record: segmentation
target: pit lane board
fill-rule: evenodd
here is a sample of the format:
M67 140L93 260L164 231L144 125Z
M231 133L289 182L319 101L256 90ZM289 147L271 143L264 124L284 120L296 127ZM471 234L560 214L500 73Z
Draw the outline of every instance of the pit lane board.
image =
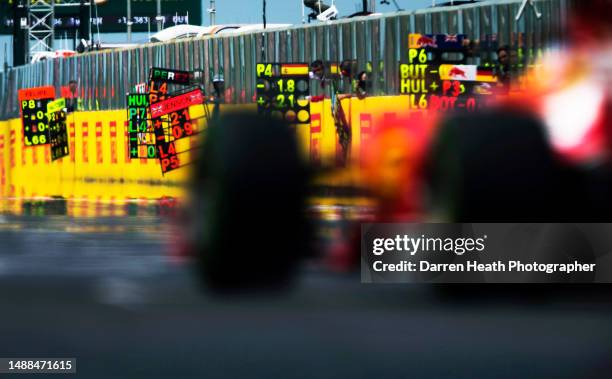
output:
M47 103L47 114L49 125L49 141L51 152L51 159L54 161L70 155L68 138L67 123L67 117L66 100L63 98Z
M310 124L310 104L308 98L310 94L309 64L305 63L257 63L256 68L257 82L256 87L257 91L256 98L258 113L280 118L292 124Z
M45 145L49 144L48 132L49 128L49 123L47 115L47 104L56 98L55 87L50 86L42 87L23 89L18 90L18 98L20 105L20 110L22 119L23 129L24 143L26 147L33 146Z
M483 96L492 94L490 83L494 83L495 79L492 74L492 70L465 64L468 49L463 45L466 35L432 35L410 34L408 38L408 61L400 64L399 86L400 94L408 96L409 108L417 110L439 110L443 111L461 109L472 111L487 104ZM444 57L447 52L460 54L459 59L447 61Z
M180 155L188 151L178 151L177 141L184 138L192 137L197 134L194 122L189 112L189 107L198 104L204 104L204 95L199 87L193 86L201 77L201 73L169 69L156 67L152 67L149 72L149 112L154 141L161 168L163 174L176 170L187 164ZM179 85L182 89L174 92L169 91L169 84Z

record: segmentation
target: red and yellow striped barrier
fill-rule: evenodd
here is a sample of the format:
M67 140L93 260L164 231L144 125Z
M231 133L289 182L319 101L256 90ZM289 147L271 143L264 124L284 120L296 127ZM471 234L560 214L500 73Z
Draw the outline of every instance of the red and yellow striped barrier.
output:
M157 160L130 159L127 149L127 116L125 110L112 111L78 112L67 116L70 155L52 163L48 146L25 147L23 141L23 130L20 118L0 122L0 198L12 198L62 197L69 199L88 199L98 201L110 201L114 199L158 199L166 196L179 197L184 193L181 184L185 182L189 174L187 167L163 176ZM352 159L359 160L361 149L377 125L390 122L410 113L408 97L402 96L372 97L361 100L355 98L343 100L343 106L353 132ZM326 166L333 166L336 158L337 143L334 121L329 100L311 104L312 125L298 126L296 130L304 158L314 161ZM254 110L255 106L226 105L221 107L221 112L247 108ZM204 114L204 108L191 110L195 118ZM194 143L187 140L180 143Z

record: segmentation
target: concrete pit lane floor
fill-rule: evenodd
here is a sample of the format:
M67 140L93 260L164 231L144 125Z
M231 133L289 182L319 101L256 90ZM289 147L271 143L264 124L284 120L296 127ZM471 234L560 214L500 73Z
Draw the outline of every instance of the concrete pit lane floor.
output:
M601 288L570 291L560 288L538 295L529 295L529 288L492 287L482 293L479 287L452 288L426 285L361 285L358 274L337 274L305 265L294 288L283 293L217 297L202 292L189 265L175 263L166 255L167 220L155 214L77 220L66 216L0 216L0 357L77 358L77 374L66 377L98 379L119 378L448 378L609 378L612 353L612 308L610 299Z

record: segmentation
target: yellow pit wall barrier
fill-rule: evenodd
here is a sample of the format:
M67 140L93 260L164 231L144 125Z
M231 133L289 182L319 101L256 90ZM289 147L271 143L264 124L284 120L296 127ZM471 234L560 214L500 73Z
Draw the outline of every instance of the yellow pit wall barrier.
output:
M110 201L122 199L158 199L164 197L180 197L183 193L183 185L189 175L189 168L184 168L162 175L158 160L130 159L127 150L127 119L125 110L112 111L80 112L68 115L67 121L69 138L70 155L54 162L50 158L49 146L25 147L23 141L23 130L20 118L0 122L0 198L35 198L58 197L98 201ZM359 159L361 145L366 143L368 134L375 130L376 126L411 112L408 97L402 96L387 97L373 97L361 100L355 98L343 100L343 105L353 132L352 159ZM337 146L335 128L329 100L311 104L311 125L302 125L295 127L305 159L318 161L324 166L334 166ZM226 105L221 107L221 112L243 109L255 110L255 105ZM202 106L191 109L192 117L202 117L204 110ZM186 148L194 142L187 139L180 142Z

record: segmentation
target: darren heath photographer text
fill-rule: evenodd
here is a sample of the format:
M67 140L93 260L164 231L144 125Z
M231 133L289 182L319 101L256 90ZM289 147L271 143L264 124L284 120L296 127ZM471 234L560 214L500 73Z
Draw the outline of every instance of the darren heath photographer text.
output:
M577 272L591 272L595 270L596 264L584 264L579 262L546 264L534 262L525 263L518 261L483 263L476 261L468 261L464 263L434 263L424 260L417 262L403 261L391 263L385 263L381 260L375 260L372 265L373 270L377 272L507 272L541 272L549 274L560 272L570 273ZM372 252L376 257L388 253L402 253L414 256L418 253L452 253L460 256L466 253L480 253L485 252L487 236L485 235L480 238L432 238L423 236L417 237L411 237L407 235L396 235L396 238L377 238L373 240Z

